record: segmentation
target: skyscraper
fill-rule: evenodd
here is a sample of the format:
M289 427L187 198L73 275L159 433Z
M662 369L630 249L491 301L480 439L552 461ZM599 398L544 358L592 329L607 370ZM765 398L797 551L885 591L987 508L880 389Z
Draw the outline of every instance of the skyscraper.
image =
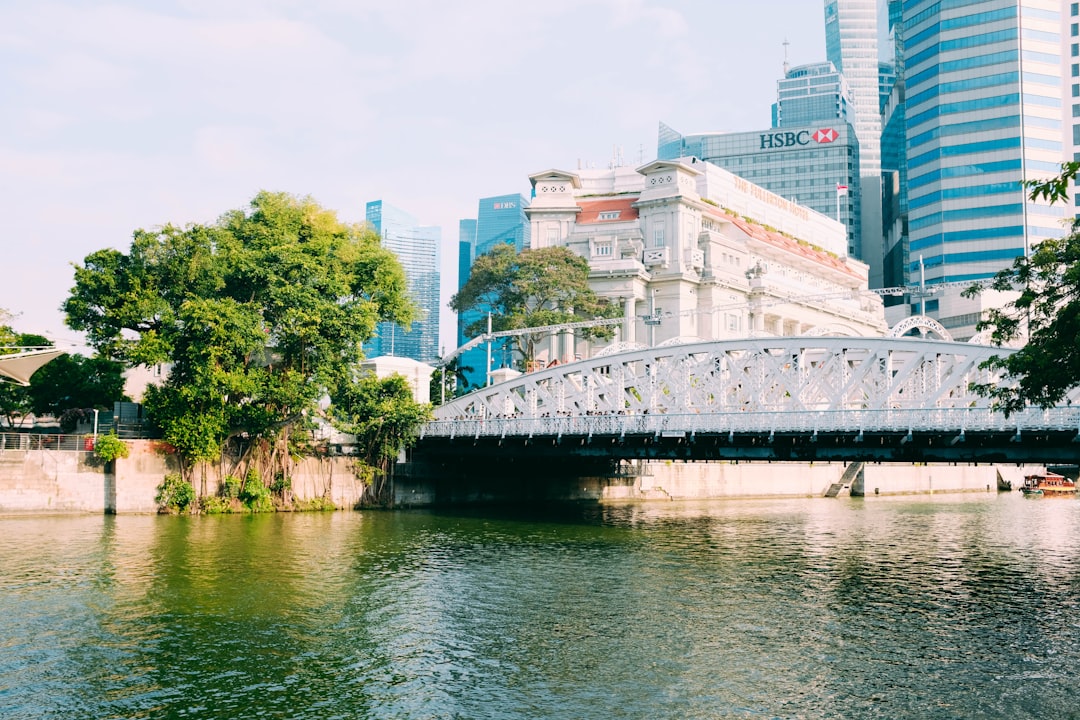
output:
M419 308L419 315L410 330L391 323L379 323L376 336L365 347L365 353L370 357L393 355L430 363L439 360L439 320L440 256L441 231L439 227L421 227L410 214L378 200L366 204L366 219L381 236L383 246L395 253L404 268L410 295Z
M882 285L886 287L899 287L909 284L907 272L910 254L907 221L907 177L905 91L903 64L903 44L902 0L888 0L888 34L895 61L891 64L892 76L887 95L882 106L881 160L882 166L882 216L883 238ZM885 297L886 308L903 305L903 297ZM886 309L894 323L906 314L901 306L895 317Z
M1074 161L1080 161L1080 2L1070 2L1069 7L1069 25L1068 52L1071 82L1070 86L1072 102L1071 107L1072 157ZM1080 194L1074 200L1074 204L1080 208Z
M800 66L786 70L785 75L777 84L777 102L773 107L773 126L778 128L807 125L838 120L847 123L855 121L850 90L844 76L828 61Z
M522 194L509 194L479 199L477 220L460 220L462 244L471 229L471 241L468 253L468 263L459 273L459 286L464 286L469 277L469 272L475 259L490 252L494 247L504 244L513 245L519 253L530 246L530 225L525 213L528 202ZM485 384L487 371L487 347L477 347L462 353L459 363L471 388ZM459 315L458 326L458 346L462 345L476 335L466 328L484 317L482 310ZM493 369L511 365L508 345L499 342L494 348ZM462 259L467 253L463 247Z
M988 278L1045 238L1062 235L1065 209L1027 200L1021 180L1056 172L1065 155L1062 113L1062 3L1057 0L984 0L977 3L936 0L909 0L902 5L903 43L901 69L905 90L907 190L909 246L908 277L916 280L921 266L929 284ZM958 338L970 337L989 297L966 300L947 290L925 304L927 310Z
M881 163L880 140L881 132L880 71L878 53L877 0L825 0L825 31L827 59L842 73L850 89L853 108L855 133L858 139L860 160L861 234L857 240L856 255L870 265L870 287L880 287L882 283L881 266L884 252L881 229Z

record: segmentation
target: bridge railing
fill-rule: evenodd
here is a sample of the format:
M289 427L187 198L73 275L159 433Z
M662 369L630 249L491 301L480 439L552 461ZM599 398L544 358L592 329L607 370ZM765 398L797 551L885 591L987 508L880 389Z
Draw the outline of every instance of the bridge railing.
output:
M681 433L687 434L756 433L917 432L991 432L1072 431L1080 434L1080 408L1065 407L1046 409L1033 408L1008 416L987 408L935 408L870 410L770 411L700 414L643 414L561 415L534 418L514 417L445 420L429 422L422 428L421 437L506 437L618 435Z

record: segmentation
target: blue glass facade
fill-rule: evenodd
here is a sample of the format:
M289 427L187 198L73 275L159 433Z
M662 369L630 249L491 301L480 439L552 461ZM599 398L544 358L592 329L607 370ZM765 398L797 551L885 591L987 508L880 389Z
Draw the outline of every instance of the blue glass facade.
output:
M488 253L497 245L512 244L519 252L531 246L531 225L525 213L528 201L522 194L509 194L479 199L477 220L460 220L461 233L460 242L464 245L471 229L467 263L459 274L459 287L467 282L472 263L476 258ZM487 365L487 347L483 346L466 351L460 358L459 363L471 388L483 385L486 381ZM458 346L475 337L476 333L468 330L469 326L483 320L486 316L483 311L462 314L458 320ZM508 341L492 348L492 369L512 366ZM466 249L462 248L462 259L466 254Z
M1053 0L907 0L902 6L897 53L902 59L906 145L908 251L905 260L907 283L917 282L922 267L929 284L989 278L1044 238L1063 234L1062 209L1028 201L1021 180L1054 172L1064 157L1062 122L1061 5ZM983 308L945 299L935 305L940 322L960 337L970 334Z
M1080 2L1069 2L1069 56L1071 107L1072 159L1080 162ZM1080 192L1074 196L1074 204L1080 207ZM1076 211L1076 216L1080 219L1080 211Z
M897 77L895 64L891 62L879 62L879 105L880 111L883 115Z
M375 337L363 347L368 358L389 355L409 358L426 363L435 363L439 358L439 332L440 258L441 228L420 226L410 214L378 200L366 204L366 219L382 237L382 245L396 254L404 269L411 297L419 308L419 318L408 329L389 323L379 323Z

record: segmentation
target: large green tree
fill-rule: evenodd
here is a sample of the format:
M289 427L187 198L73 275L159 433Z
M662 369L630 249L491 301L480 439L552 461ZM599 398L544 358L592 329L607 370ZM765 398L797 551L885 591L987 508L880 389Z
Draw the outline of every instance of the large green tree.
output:
M353 381L353 370L362 357L361 343L370 338L380 320L409 325L414 315L402 267L369 227L346 224L311 199L261 191L246 208L227 212L214 224L137 230L127 253L108 248L90 254L75 271L75 286L63 306L70 328L85 331L91 344L105 357L133 365L170 364L167 381L149 390L143 403L189 469L196 462L218 460L228 439L239 434L256 441L249 446L281 448L266 454L273 466L260 468L265 478L287 470L290 445L289 431L317 411L320 399Z
M977 385L975 389L994 400L995 405L1008 415L1032 404L1046 409L1062 401L1070 389L1080 384L1080 227L1075 221L1070 232L1063 237L1043 240L1027 255L1017 257L1010 267L999 272L987 283L972 286L963 293L972 298L987 289L1016 293L1016 298L999 308L990 309L976 328L980 330L990 329L993 344L1004 345L1026 336L1026 343L1012 355L994 357L984 363L983 367L1002 371L1014 380L1015 384L990 383ZM1067 201L1070 184L1074 182L1080 163L1064 163L1060 175L1050 179L1025 182L1032 200L1048 199L1051 203Z
M505 244L476 259L471 269L469 278L459 292L452 297L450 306L459 313L472 311L485 314L465 330L470 335L479 335L487 330L487 311L492 313L492 331L515 330L569 323L598 318L615 318L621 313L618 306L597 296L589 286L589 267L587 261L564 247L551 247L517 252L513 245ZM524 333L515 339L515 349L526 364L535 359L537 344L550 336L551 332ZM578 330L582 336L610 337L611 329L602 327Z

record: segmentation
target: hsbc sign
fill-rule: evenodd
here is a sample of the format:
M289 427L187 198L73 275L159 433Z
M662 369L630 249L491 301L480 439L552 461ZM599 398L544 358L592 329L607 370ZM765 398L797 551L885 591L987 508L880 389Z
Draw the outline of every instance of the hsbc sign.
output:
M839 137L839 133L835 129L829 128L824 129L819 129L813 133L812 138L816 143L830 143L834 141Z
M760 149L777 149L808 145L812 141L819 144L831 143L839 138L839 132L829 127L812 132L805 130L795 132L789 131L785 132L767 133L760 135Z

